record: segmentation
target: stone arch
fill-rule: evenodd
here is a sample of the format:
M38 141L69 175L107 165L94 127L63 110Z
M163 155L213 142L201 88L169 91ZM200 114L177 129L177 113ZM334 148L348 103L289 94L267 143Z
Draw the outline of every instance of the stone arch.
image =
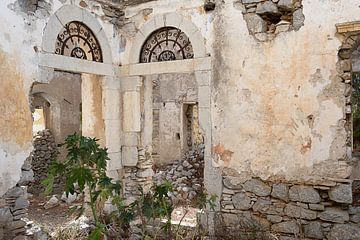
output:
M177 28L184 32L188 37L193 47L194 58L201 58L206 57L205 40L197 26L183 16L176 13L170 13L168 14L156 15L144 24L137 33L134 41L131 47L129 63L132 64L139 63L141 50L144 43L149 36L155 31L161 28L166 27L172 27Z
M106 36L104 29L92 14L86 10L81 8L74 5L64 5L53 14L46 25L44 31L42 43L42 51L46 53L55 53L55 45L57 37L60 32L67 23L75 21L80 22L87 26L92 32L94 34L100 45L102 53L103 63L112 64L112 58L111 49Z

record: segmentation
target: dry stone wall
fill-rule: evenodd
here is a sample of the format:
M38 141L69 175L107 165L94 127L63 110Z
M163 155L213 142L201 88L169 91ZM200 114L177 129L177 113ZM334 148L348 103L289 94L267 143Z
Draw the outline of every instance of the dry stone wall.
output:
M314 185L301 183L271 182L265 182L257 178L253 178L245 174L241 176L235 176L235 174L230 174L223 177L223 189L221 199L221 212L217 217L218 225L224 227L217 230L217 236L228 236L229 232L234 237L243 237L240 239L276 239L284 240L299 239L329 239L333 240L338 239L346 240L355 239L360 239L360 206L352 206L353 201L352 196L352 181L337 179L325 181L321 184Z
M33 156L29 156L25 161L21 169L22 174L20 179L16 186L8 190L0 199L0 240L4 240L23 239L26 229L25 230L26 222L22 219L27 217L28 211L29 202L27 199L27 185L34 181L34 175L31 167L32 157Z
M29 184L29 191L33 194L39 195L44 191L44 187L41 183L47 176L49 169L51 163L57 153L57 147L53 136L50 130L46 129L38 132L34 137L34 150L32 154L32 169L34 173L34 181ZM54 185L54 191L57 193L61 193L61 185L58 179Z
M139 188L140 187L146 192L151 189L152 183L152 177L154 176L153 165L151 154L146 151L147 150L139 147L138 154L138 162L136 166L132 167L124 167L124 171L123 180L124 190L123 188L125 198L130 202L135 199L140 195Z

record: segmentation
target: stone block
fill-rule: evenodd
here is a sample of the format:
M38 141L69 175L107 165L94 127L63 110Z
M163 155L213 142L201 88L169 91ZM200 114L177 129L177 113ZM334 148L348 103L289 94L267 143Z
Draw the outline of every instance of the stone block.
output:
M276 215L283 214L283 207L279 207L272 205L272 203L270 200L258 199L253 206L253 210L259 212L266 214Z
M254 13L248 13L250 14L245 14L244 17L245 20L250 33L252 34L266 32L267 30L267 23L258 15Z
M251 208L251 199L244 193L236 193L232 198L232 202L236 209L243 210L247 210Z
M48 209L53 208L59 205L60 204L59 201L55 195L54 195L49 199L50 200L46 202L44 206L45 209Z
M330 189L328 193L330 199L336 202L341 203L352 203L353 199L352 198L352 188L350 184L340 184Z
M235 214L222 214L224 224L226 225L224 226L237 226L239 224L239 220L237 215Z
M178 28L181 24L183 20L183 17L180 15L174 12L169 13L165 14L164 19L166 27L167 26L173 26ZM152 30L152 32L154 28L155 29L154 27Z
M314 211L307 209L302 208L294 205L289 204L285 207L284 212L287 216L295 218L299 218L303 219L312 220L316 219L317 215L318 214Z
M277 198L286 201L290 200L289 199L289 188L287 184L279 183L280 184L275 184L272 186L272 190L271 195L272 197Z
M289 10L293 10L295 6L295 0L279 0L278 5L278 6L280 9Z
M8 222L6 226L7 229L9 230L13 230L25 227L26 223L25 222L21 220L17 220L17 221Z
M339 223L343 223L349 221L349 216L348 212L340 209L334 208L328 208L323 212L318 215L318 216L321 220L330 222Z
M283 222L275 224L272 225L271 230L275 232L290 234L298 234L300 231L300 229L296 221L285 221L287 222Z
M258 4L256 9L256 13L262 15L279 15L279 10L276 4L271 1L266 1Z
M329 240L355 240L360 239L360 227L355 225L349 224L335 224L333 228L332 228L328 237Z
M30 204L28 200L23 197L20 197L16 199L15 203L15 207L12 209L15 210L28 208Z
M129 92L124 92L123 97L123 131L128 132L139 132L140 130L141 121L140 102L140 93L136 91L127 91Z
M138 133L134 132L125 132L124 134L123 132L122 139L122 144L123 146L134 147L138 146Z
M108 155L110 159L107 163L108 164L107 169L107 170L111 171L112 170L117 170L122 169L122 153L120 152L112 152L108 154Z
M290 200L298 202L312 203L316 203L320 202L320 196L318 192L313 188L309 186L299 186L297 185L290 188L289 193Z
M135 175L138 177L143 178L150 178L154 175L154 171L150 168L146 169L142 171L137 171L139 172Z
M300 7L300 9L295 10L293 14L293 24L292 24L295 31L299 30L304 24L305 18L304 13L303 15L303 11Z
M323 210L325 209L324 205L318 204L309 204L309 208L312 210L324 211Z
M106 173L106 175L116 181L116 180L120 180L121 178L121 177L117 170L108 170Z
M348 60L348 59L346 60L341 60L340 63L340 67L342 71L346 72L350 72L352 70L351 61L352 60Z
M107 120L119 120L120 118L120 103L121 97L120 90L108 89L104 90L103 89L104 108L103 106L104 115L104 119Z
M310 222L309 224L305 225L304 226L304 233L305 237L319 239L323 239L324 235L322 231L322 227L320 222Z
M244 186L243 187L246 191L251 192L257 195L258 196L266 196L270 195L271 189L269 186L260 180L256 179L252 179L250 180L245 182Z
M360 206L350 206L349 209L349 214L356 214L360 213Z
M0 230L2 225L3 226L4 226L6 222L10 221L11 219L12 221L12 215L10 211L10 209L6 208L1 208L0 211Z
M21 177L18 183L21 186L27 185L29 183L34 181L34 173L32 169L28 170L30 171L24 171L23 169Z
M137 147L131 147L123 146L122 149L122 162L123 166L136 166L138 162L138 151Z
M109 153L116 152L120 152L121 148L121 142L120 138L121 128L121 120L106 120L104 121L105 125L105 132L106 146L108 150Z
M242 0L242 3L245 4L250 4L262 2L264 0Z
M6 192L5 197L10 198L16 198L24 195L24 190L20 187L15 187L11 189Z
M354 214L356 215L351 215L350 217L350 221L355 222L353 223L358 223L359 225L360 221L360 214Z
M273 223L279 223L281 222L283 218L281 216L277 215L267 215L267 220L268 220Z

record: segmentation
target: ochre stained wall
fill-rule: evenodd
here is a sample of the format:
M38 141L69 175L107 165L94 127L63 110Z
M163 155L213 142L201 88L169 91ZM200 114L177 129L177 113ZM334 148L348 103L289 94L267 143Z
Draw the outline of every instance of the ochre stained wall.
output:
M16 184L20 177L22 164L31 151L32 129L32 121L28 98L28 93L24 86L24 78L15 66L19 63L18 62L0 49L0 116L0 180L0 197L10 187Z

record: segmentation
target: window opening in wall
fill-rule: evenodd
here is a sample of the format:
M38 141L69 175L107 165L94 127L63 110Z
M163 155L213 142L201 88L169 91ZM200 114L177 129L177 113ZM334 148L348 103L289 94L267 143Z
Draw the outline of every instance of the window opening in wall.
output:
M140 60L141 63L153 62L170 61L188 59L194 58L193 48L191 43L187 35L179 29L172 27L164 27L152 33L148 38L141 49Z
M57 37L56 43L55 54L57 54L77 58L92 61L98 62L102 62L102 54L99 42L98 41L92 31L85 25L80 22L74 21L66 24Z
M35 133L39 131L45 130L46 126L45 125L45 117L43 108L35 108L33 114L33 133Z

